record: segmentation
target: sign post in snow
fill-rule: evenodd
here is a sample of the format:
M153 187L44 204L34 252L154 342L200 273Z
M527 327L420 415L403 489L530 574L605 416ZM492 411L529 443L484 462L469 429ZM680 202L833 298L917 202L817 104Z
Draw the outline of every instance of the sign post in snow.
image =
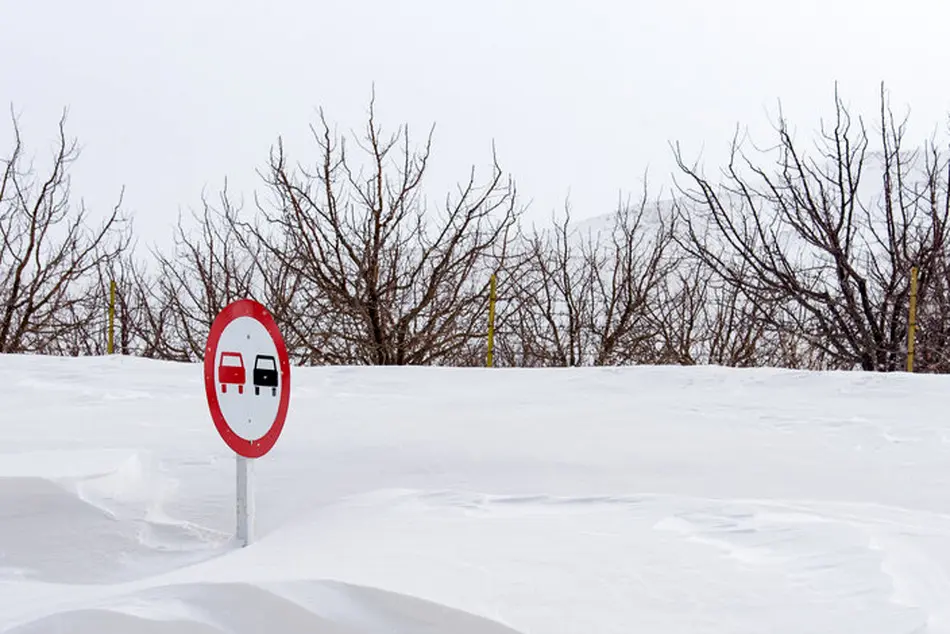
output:
M254 507L251 461L268 453L276 442L282 430L289 405L290 389L290 366L285 344L272 316L260 303L245 299L232 302L219 313L212 324L205 349L204 366L205 389L212 420L222 439L236 454L236 502L237 522L236 537L241 546L246 546L252 538Z

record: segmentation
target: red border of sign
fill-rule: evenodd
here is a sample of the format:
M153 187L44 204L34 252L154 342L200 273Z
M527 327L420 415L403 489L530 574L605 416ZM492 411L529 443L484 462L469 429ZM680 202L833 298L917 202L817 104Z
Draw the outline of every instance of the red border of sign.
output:
M258 458L269 452L276 442L282 430L289 406L290 388L290 365L285 344L274 319L264 306L252 300L242 299L231 303L218 314L212 324L205 349L204 368L204 377L207 400L212 419L218 432L226 444L236 453L247 458ZM267 433L259 439L251 441L241 438L230 429L220 408L216 387L214 368L220 336L230 322L245 315L258 321L269 333L275 345L279 362L281 381L280 401L275 419Z

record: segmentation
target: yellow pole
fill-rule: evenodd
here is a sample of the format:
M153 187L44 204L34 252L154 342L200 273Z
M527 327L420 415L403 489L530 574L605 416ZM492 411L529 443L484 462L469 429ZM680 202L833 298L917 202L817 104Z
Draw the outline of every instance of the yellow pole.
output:
M496 288L496 276L492 273L490 280L489 314L488 323L488 340L487 367L493 367L494 330L495 312Z
M913 372L914 366L916 326L917 292L917 281L918 271L917 267L912 267L911 271L910 290L909 313L908 345L907 362L907 372Z
M108 342L107 351L109 355L113 354L114 348L114 325L115 305L116 285L114 280L110 282L109 320L108 333Z

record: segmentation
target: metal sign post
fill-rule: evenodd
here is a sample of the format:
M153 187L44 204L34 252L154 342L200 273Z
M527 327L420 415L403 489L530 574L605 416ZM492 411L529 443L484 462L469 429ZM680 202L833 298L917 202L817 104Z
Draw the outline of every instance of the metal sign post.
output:
M240 455L236 455L236 510L237 514L236 537L238 544L242 547L247 546L253 538L254 514L253 465L253 461Z

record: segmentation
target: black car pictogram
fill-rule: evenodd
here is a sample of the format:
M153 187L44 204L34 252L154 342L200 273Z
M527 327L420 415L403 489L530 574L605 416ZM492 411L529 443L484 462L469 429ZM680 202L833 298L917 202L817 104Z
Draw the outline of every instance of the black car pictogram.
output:
M276 361L273 356L263 355L256 355L253 371L253 380L255 395L260 395L260 387L271 387L272 396L276 396L278 381L278 374Z

